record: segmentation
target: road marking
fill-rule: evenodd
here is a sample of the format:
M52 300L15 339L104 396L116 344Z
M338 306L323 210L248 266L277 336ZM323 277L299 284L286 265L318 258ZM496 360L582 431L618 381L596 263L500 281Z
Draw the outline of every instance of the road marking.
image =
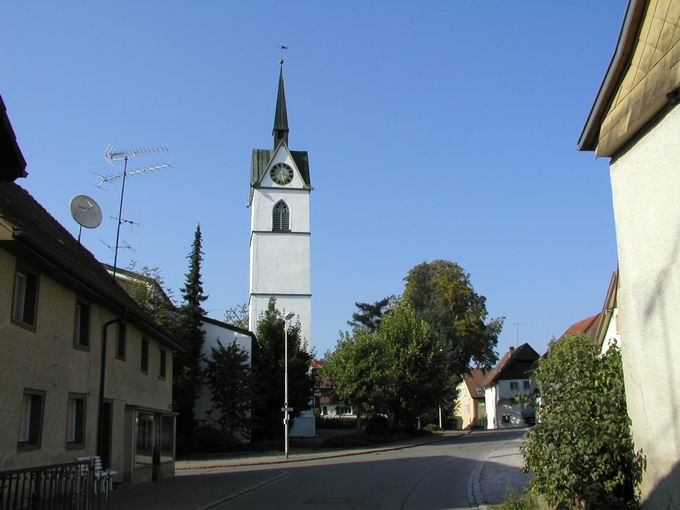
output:
M290 475L289 471L281 471L278 475L248 487L202 506L194 508L197 510L210 510L215 508L218 506L233 500L247 494L258 490Z

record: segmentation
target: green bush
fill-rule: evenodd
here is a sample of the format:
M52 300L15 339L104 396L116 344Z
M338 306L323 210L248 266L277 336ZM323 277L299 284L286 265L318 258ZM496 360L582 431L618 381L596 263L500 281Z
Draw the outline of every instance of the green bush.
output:
M441 431L438 425L433 423L430 423L424 427L424 429L432 433Z
M548 357L540 361L536 379L541 389L540 421L527 433L527 441L522 448L525 461L525 470L532 472L533 478L530 487L545 497L548 503L589 509L626 508L635 506L639 500L637 490L644 467L644 460L640 452L635 454L626 407L620 350L613 346L605 356L600 356L598 348L590 337L580 334L565 337L551 344Z

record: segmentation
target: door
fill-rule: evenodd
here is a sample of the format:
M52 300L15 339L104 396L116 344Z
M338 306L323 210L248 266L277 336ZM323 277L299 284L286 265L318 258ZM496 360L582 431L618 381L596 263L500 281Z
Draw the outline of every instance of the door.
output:
M97 448L98 454L101 458L103 469L111 469L111 457L112 435L112 406L111 402L104 402L102 408L102 428L100 438L100 443Z

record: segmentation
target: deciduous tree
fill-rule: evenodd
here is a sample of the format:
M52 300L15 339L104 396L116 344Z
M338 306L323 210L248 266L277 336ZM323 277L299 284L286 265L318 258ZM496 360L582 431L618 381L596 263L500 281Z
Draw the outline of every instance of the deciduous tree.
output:
M456 263L444 260L436 260L420 264L411 269L405 278L406 284L403 299L412 306L419 317L429 324L436 336L443 342L451 374L460 378L472 363L489 369L498 359L494 351L503 325L503 318L494 318L489 320L485 297L476 293L471 283L470 276Z

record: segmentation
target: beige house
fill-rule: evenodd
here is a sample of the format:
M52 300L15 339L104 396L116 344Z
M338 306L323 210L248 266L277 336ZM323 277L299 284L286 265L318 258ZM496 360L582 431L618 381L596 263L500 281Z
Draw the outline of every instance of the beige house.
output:
M614 54L579 140L579 150L594 151L596 156L609 158L619 266L618 285L616 299L618 312L617 333L621 337L628 413L631 419L635 447L643 452L647 461L642 486L643 508L674 508L680 499L680 340L680 129L680 0L630 0Z
M172 353L181 347L152 324L143 312L113 280L91 253L82 246L24 189L12 181L20 175L13 162L3 157L0 164L0 353L0 471L73 461L77 457L100 455L104 464L117 472L115 482L136 482L171 476L174 472L174 414L172 410ZM0 148L3 152L9 142L9 122L5 116L0 123Z
M458 398L456 404L455 420L456 428L462 429L479 428L486 428L486 414L485 393L483 384L488 371L474 367L470 372L464 375L463 380L458 386Z

